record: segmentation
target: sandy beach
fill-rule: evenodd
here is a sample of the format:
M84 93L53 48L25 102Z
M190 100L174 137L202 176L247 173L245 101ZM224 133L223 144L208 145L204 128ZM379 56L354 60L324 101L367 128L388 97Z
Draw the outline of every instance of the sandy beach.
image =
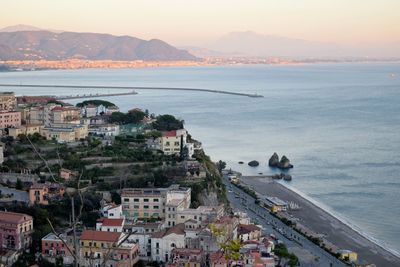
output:
M241 179L247 184L253 187L259 193L265 195L278 197L286 201L292 201L300 205L301 210L289 212L295 217L299 218L302 223L314 231L326 235L326 239L334 244L341 249L348 249L358 253L358 257L361 262L375 263L377 267L400 266L400 259L380 246L369 240L353 229L300 195L279 183L268 178L250 177L242 177Z

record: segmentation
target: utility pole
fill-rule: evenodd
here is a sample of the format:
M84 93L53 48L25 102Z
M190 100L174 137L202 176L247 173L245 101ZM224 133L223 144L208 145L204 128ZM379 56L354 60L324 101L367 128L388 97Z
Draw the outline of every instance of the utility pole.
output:
M76 231L75 211L74 202L74 198L75 197L71 196L72 218L73 234L74 252L75 256L74 261L74 267L78 267L79 261L79 253L77 240Z

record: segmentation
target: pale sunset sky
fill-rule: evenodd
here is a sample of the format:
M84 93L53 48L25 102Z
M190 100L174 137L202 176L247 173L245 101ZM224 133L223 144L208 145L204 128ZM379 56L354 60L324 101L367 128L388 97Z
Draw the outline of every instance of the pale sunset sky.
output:
M82 0L1 0L0 28L23 23L41 28L83 32L91 32L108 33L120 35L130 35L145 39L158 38L176 45L192 45L205 43L233 31L252 31L262 34L269 34L315 41L332 42L343 44L372 43L392 43L400 41L400 0L83 0Z

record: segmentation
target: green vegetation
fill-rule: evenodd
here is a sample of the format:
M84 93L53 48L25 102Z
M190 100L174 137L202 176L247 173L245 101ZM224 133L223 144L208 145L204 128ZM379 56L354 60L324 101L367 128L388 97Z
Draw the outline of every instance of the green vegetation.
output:
M218 170L221 175L222 173L222 169L223 171L226 167L226 162L225 162L221 160L219 160L216 165L217 165Z
M161 115L157 116L156 121L152 123L153 128L159 131L168 131L182 129L185 121L176 119L174 116L166 114L167 115Z
M275 247L274 251L275 255L276 255L280 258L279 261L278 265L281 266L281 261L282 259L286 259L288 260L287 264L291 267L293 267L298 265L299 261L296 255L292 253L289 253L286 246L283 244L277 244Z
M99 106L101 105L107 108L110 107L117 106L113 103L108 101L102 100L86 100L82 102L76 104L77 107L83 107L88 105L92 105Z
M132 110L126 113L118 112L113 112L110 117L109 120L111 123L126 124L132 123L136 124L142 121L145 116L145 114L143 111L137 110Z

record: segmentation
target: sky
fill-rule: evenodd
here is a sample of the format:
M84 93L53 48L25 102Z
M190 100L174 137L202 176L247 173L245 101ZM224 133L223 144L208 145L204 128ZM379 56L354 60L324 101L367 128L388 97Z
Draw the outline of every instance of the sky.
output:
M95 32L134 36L145 39L158 38L169 42L175 45L202 45L232 31L252 31L262 34L269 34L315 41L343 44L373 43L380 44L400 42L400 0L83 0L1 0L0 28L18 24L27 24L42 28L83 32Z

